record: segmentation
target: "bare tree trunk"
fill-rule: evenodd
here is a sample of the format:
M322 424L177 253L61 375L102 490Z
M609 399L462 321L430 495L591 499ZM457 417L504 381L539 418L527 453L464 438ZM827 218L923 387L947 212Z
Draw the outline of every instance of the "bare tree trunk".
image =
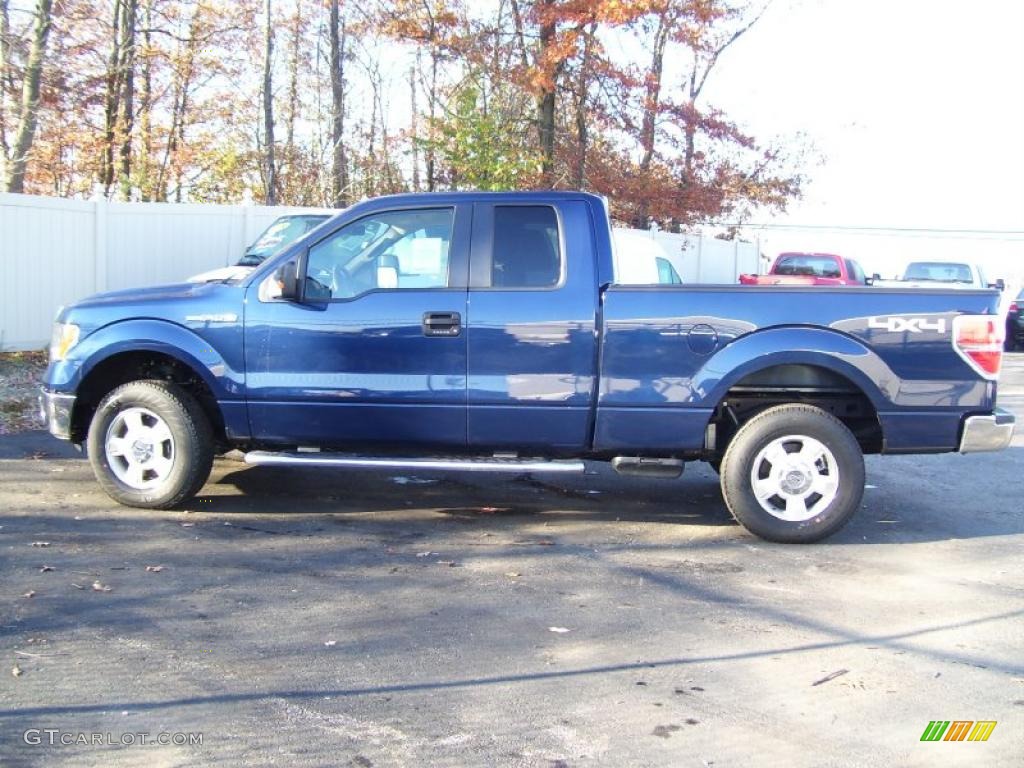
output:
M19 122L8 172L7 191L21 193L24 189L24 181L27 165L27 157L32 145L36 126L41 76L47 41L52 24L52 0L38 0L32 41L23 82L21 104L19 111Z
M412 174L412 192L419 192L421 180L420 175L420 149L419 145L417 95L417 78L420 61L420 52L417 48L415 63L410 67L409 74L410 96L411 130Z
M157 171L157 178L154 187L154 198L160 201L166 201L168 196L167 179L176 162L177 152L185 144L185 131L187 127L190 91L195 72L195 62L203 20L203 4L197 4L189 24L189 36L185 43L184 53L180 54L181 62L176 74L172 104L172 119L163 159ZM180 169L175 171L176 182L175 197L180 201L182 193Z
M542 85L537 101L538 136L541 153L541 186L552 187L554 183L554 149L556 110L556 83ZM539 27L539 40L540 50L537 58L540 63L546 59L545 53L553 44L556 32L556 24L549 15L545 13ZM554 0L539 0L539 6L544 13L549 11L554 4ZM558 72L552 74L552 81L557 80Z
M584 44L580 66L575 118L577 135L577 146L578 152L575 179L575 187L582 190L586 184L586 167L589 137L588 136L587 112L591 51L594 34L596 30L596 23L591 23L585 33Z
M672 25L664 13L659 18L654 38L654 42L650 67L647 73L640 138L641 147L643 152L640 163L641 176L645 178L649 171L654 157L656 134L656 122L659 111L663 72L664 54ZM644 200L639 207L632 223L635 228L646 229L648 225L649 209L648 201Z
M426 151L426 177L427 191L433 192L436 188L436 170L435 129L437 100L437 82L439 53L436 46L431 46L431 65L430 88L428 96L428 135L429 139Z
M363 182L365 196L372 197L376 195L377 185L377 172L376 137L378 114L380 82L379 74L375 72L370 77L372 87L371 106L367 152Z
M120 64L121 59L120 34L121 24L122 0L114 0L113 7L114 15L111 27L112 33L111 48L108 58L104 104L104 141L100 161L100 182L104 188L104 194L108 196L114 180L114 154L121 87L120 80L121 75Z
M344 140L345 106L345 56L346 34L344 22L340 17L339 0L331 0L329 25L332 104L332 124L331 129L332 151L332 202L335 207L347 207L349 193L348 162Z
M7 137L7 91L10 85L10 43L9 0L0 0L0 179L6 180L6 164L9 159L10 149Z
M299 73L302 41L302 2L296 2L293 21L289 67L288 106L286 138L286 161L291 162L293 158L295 125L299 109Z
M272 0L264 0L265 18L263 89L263 108L265 151L265 205L276 205L276 185L277 187L274 130L272 69L273 44Z
M688 101L688 114L684 131L685 140L684 157L684 165L681 181L684 189L692 183L696 156L695 143L697 128L697 117L696 104L710 75L722 54L756 24L772 3L768 0L757 13L708 54L693 48L693 67L689 78Z
M121 104L120 132L121 136L120 159L120 191L122 199L129 200L131 191L131 170L132 138L134 127L134 73L136 57L136 22L138 7L138 0L123 0L122 25L121 35L122 45L121 66L123 89Z
M139 120L140 128L139 185L143 201L152 199L152 82L152 41L151 37L153 0L145 0L143 11L144 16L142 78L141 84Z

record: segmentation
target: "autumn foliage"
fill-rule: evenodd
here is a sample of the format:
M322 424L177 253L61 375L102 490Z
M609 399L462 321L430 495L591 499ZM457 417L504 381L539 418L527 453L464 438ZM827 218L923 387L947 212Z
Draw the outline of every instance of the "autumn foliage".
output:
M616 219L637 226L682 229L701 222L742 221L758 209L780 209L800 191L801 177L792 156L755 138L714 106L710 74L765 10L744 0L500 0L484 4L455 0L0 0L0 150L4 190L73 197L103 196L149 200L237 201L250 193L256 200L297 205L346 205L360 198L393 192L472 188L582 188L609 196Z

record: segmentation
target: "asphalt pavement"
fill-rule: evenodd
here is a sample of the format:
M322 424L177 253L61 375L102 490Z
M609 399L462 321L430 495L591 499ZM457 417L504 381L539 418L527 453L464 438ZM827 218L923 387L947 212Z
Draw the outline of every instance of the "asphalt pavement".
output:
M158 513L119 507L100 492L83 457L43 433L0 439L0 764L36 766L424 766L866 766L1021 765L1024 761L1024 435L999 454L870 457L863 509L846 529L821 545L771 545L748 535L730 519L710 468L694 463L678 481L624 479L599 466L587 477L447 475L256 468L221 458L202 496L185 510ZM997 722L986 742L921 742L932 720ZM999 400L1024 422L1024 355L1010 355L1004 370Z

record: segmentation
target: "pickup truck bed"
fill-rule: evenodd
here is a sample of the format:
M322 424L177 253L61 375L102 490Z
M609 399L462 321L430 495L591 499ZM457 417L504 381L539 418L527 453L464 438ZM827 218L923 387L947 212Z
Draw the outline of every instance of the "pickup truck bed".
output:
M609 225L603 200L581 193L466 193L400 196L369 201L347 210L237 281L160 287L95 296L64 310L59 318L43 404L55 435L86 443L99 481L116 500L139 506L168 507L196 492L206 477L214 445L248 450L250 463L457 468L493 471L582 471L582 460L609 460L620 471L659 477L678 474L686 461L706 460L722 470L724 496L737 519L760 536L787 541L811 541L837 530L856 508L863 488L863 454L999 449L1011 439L1013 420L994 408L1002 329L995 292L716 286L633 286L616 284Z

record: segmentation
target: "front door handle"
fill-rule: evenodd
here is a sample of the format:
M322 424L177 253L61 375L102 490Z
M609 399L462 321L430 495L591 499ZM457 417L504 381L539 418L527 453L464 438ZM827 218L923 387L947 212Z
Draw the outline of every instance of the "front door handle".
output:
M423 335L434 337L451 337L458 336L461 331L461 315L456 312L428 312L423 314L422 325Z

